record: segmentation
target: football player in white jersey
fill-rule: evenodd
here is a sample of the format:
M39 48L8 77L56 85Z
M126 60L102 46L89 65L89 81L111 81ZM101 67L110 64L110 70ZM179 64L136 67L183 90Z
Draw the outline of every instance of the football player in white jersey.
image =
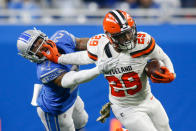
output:
M161 68L164 73L156 72L156 76L161 76L159 77L154 77L152 74L150 78L154 83L168 83L174 80L175 78L174 68L170 59L158 45L156 44L155 39L145 32L137 32L135 23L131 16L124 11L120 10L112 10L106 14L103 23L103 27L105 34L100 34L93 37L88 40L87 51L83 51L59 56L53 47L49 47L50 54L43 53L47 58L56 63L65 64L83 64L96 63L100 59L118 58L119 62L115 69L114 69L109 72L104 74L109 83L109 99L111 103L111 107L114 114L118 120L122 123L124 127L130 131L171 131L169 124L169 120L167 115L162 105L153 95L150 88L149 81L148 77L144 71L144 68L148 61L153 59L157 59L163 63Z

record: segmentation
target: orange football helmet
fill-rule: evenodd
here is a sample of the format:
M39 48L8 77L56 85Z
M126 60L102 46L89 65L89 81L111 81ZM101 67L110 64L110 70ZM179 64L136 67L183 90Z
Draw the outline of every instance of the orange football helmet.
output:
M130 50L134 48L136 43L137 37L137 32L135 23L133 19L129 14L124 11L120 10L113 10L109 12L105 15L105 17L103 21L103 28L105 33L109 39L111 44L116 48L120 50Z

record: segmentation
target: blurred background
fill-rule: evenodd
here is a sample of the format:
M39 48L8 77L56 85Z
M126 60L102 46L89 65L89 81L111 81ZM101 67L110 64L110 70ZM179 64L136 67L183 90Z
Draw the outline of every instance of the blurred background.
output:
M66 30L78 37L90 37L96 34L103 33L102 24L103 17L109 10L116 9L121 9L127 11L136 21L138 31L142 31L147 32L153 36L157 42L170 57L173 63L177 76L176 80L169 84L152 84L151 88L153 93L162 103L169 117L171 128L175 131L196 131L196 84L195 86L196 78L196 44L195 40L196 30L196 0L0 0L0 56L1 60L0 65L1 72L0 79L1 84L0 91L0 131L43 131L44 129L36 111L35 107L30 105L33 91L33 84L37 82L35 64L31 63L18 55L17 54L16 41L20 34L24 30L36 28L41 30L50 36L58 30ZM115 117L113 115L103 124L95 121L99 114L102 105L108 102L108 84L102 75L90 82L80 85L80 95L85 103L85 107L89 115L89 120L86 129L89 131L110 131L110 120ZM95 65L88 65L86 66L81 66L81 69L91 68Z
M113 9L122 9L130 13L134 17L136 18L137 24L155 24L170 23L174 24L195 23L196 19L196 9L195 11L196 4L196 0L0 0L0 23L7 24L15 24L19 25L24 24L56 24L101 24L102 19L107 11Z

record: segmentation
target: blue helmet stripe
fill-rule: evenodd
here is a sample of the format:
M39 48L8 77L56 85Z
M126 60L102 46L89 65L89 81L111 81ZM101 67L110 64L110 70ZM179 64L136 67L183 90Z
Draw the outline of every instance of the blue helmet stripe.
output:
M21 40L25 42L29 41L30 37L31 38L29 34L25 33L23 33L19 36L19 40Z
M22 33L25 35L31 37L31 35L26 33Z

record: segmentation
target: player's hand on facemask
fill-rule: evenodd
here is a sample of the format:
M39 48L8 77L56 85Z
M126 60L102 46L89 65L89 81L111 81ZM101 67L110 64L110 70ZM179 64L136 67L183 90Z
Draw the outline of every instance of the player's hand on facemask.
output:
M161 69L162 69L164 73L161 73L157 71L155 71L155 74L160 78L154 77L152 74L151 77L152 82L157 83L167 83L171 82L175 79L176 75L175 74L170 72L167 67L161 67Z
M59 58L61 54L59 53L55 43L51 40L47 40L46 43L48 44L43 44L43 47L46 47L49 51L50 52L46 51L43 51L42 53L46 58L55 63L58 63L58 58Z
M98 62L97 66L101 74L102 73L107 73L111 70L116 67L119 61L119 59L117 58L110 58L106 60L102 60L98 61Z

